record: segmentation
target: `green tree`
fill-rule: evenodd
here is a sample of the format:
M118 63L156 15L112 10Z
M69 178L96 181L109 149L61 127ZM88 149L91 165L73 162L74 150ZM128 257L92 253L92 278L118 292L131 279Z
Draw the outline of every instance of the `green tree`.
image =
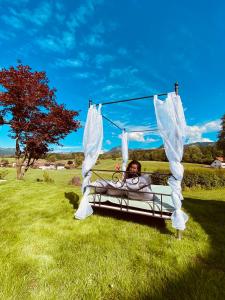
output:
M221 129L219 133L218 138L217 145L218 149L222 150L224 158L225 156L225 114L224 114L221 120Z

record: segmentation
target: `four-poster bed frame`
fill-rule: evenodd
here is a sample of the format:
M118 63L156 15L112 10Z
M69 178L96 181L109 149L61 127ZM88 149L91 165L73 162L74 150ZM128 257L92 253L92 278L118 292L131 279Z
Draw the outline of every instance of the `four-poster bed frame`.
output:
M94 103L89 99L89 107L84 132L83 143L85 158L82 167L83 182L82 187L83 196L78 209L75 214L76 218L82 220L94 213L92 207L98 207L142 215L146 215L158 218L172 220L172 226L178 230L178 237L180 237L179 230L184 230L188 217L182 210L182 202L183 198L181 190L181 184L183 176L183 167L181 163L186 130L186 123L181 99L178 93L178 83L176 82L174 92L120 100L98 103ZM150 179L153 173L149 172L142 172L141 175L127 176L126 166L128 161L128 133L135 132L157 132L161 135L164 143L165 152L169 162L171 174L163 174L159 175L168 177L168 186L161 186L153 185ZM143 100L144 99L153 99L157 125L147 130L129 130L122 128L117 124L102 114L101 110L102 106L133 101ZM98 170L93 168L97 160L102 148L103 132L103 118L116 127L121 131L123 165L121 171L103 170ZM108 173L111 172L112 176L111 180L105 180L101 173ZM94 173L98 180L91 183L91 176ZM159 100L160 96L166 96L165 100Z
M154 185L150 182L147 186L151 189L151 192L144 192L140 190L135 190L135 192L139 197L131 199L125 195L115 195L114 196L105 194L102 189L91 184L88 185L92 192L88 196L90 205L95 208L107 209L117 211L148 216L167 220L170 219L175 208L171 196L171 188L168 186L160 186ZM113 186L109 187L116 192L116 190L122 191L126 194L129 190L129 188L121 179L127 171L117 171L107 170L91 169L92 173L96 176L96 178L104 182L106 180L100 175L103 173L111 174L111 181L115 183L122 182L118 189ZM107 105L147 99L153 99L154 95L146 96L121 100L117 100L101 103L102 106ZM156 128L145 130L131 130L127 131L126 128L122 128L107 117L102 115L103 118L117 128L129 132L157 132ZM146 194L152 194L153 196L152 200L144 199L139 200L143 193L146 197ZM157 175L151 172L141 172L147 176ZM97 106L100 105L89 99L89 108L93 103ZM178 84L176 81L175 86L175 92L178 96ZM156 174L159 176L168 177L172 174ZM138 176L134 178L134 186L139 180ZM162 93L157 96L167 96L167 93ZM178 238L180 238L180 232L178 229Z

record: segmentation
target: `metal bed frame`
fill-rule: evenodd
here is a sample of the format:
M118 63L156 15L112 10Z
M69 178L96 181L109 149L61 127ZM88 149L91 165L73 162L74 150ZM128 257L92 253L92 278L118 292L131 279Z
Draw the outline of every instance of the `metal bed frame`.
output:
M144 200L136 199L131 199L124 195L119 195L113 196L104 192L102 193L99 191L104 188L100 186L88 185L88 186L92 191L89 196L90 197L89 201L92 207L107 209L135 214L144 215L167 220L171 218L172 212L164 208L169 203L164 203L163 196L167 196L171 197L172 194L149 191L141 191L143 187L149 187L151 190L151 182L138 189L133 189L131 185L135 185L139 182L140 178L138 175L132 178L128 185L126 180L124 179L129 171L123 171L101 170L92 169L91 171L96 175L97 179L107 183L107 188L115 191L119 194L123 192L125 194L130 192L134 193L138 195L149 194L153 195L153 198L151 200L143 199ZM113 173L112 177L110 182L117 184L117 187L105 180L99 173L108 172ZM146 204L146 208L140 208L134 206L134 202L138 201ZM142 176L144 174L150 176L156 173L146 172L142 172ZM168 177L171 174L158 174L158 176ZM110 202L110 199L115 199L117 203ZM103 200L103 195L107 197L108 201Z
M166 219L171 219L172 212L167 212L163 211L163 199L162 201L163 196L171 196L171 194L158 193L154 192L148 193L154 195L153 200L137 200L142 201L148 203L148 204L152 203L152 207L153 209L149 211L145 210L141 210L130 208L129 204L133 201L125 197L120 197L116 196L117 199L119 199L119 205L115 206L105 202L104 203L101 201L102 195L101 193L96 193L96 187L89 185L93 192L89 195L94 198L91 204L94 207L99 207L114 210L143 215L145 215L157 218ZM116 100L107 102L95 103L90 99L89 102L89 107L94 103L97 107L100 103L103 107L103 105L108 105L118 103L133 101L148 99L148 98L153 100L154 95L149 95L151 96L146 96L134 98L120 100ZM157 132L156 126L148 130L129 131L124 128L122 128L104 115L102 115L103 118L116 127L121 130L129 132ZM112 179L116 176L114 175L120 173L110 170L101 170L94 169L90 170L98 177L101 177L95 172L99 171L104 172L114 172L112 178ZM155 210L155 199L160 195L160 211ZM174 85L174 92L178 95L179 86L177 81ZM181 239L181 231L177 229L177 235L178 239ZM168 93L161 93L157 96L167 96ZM160 176L172 176L172 174L160 174ZM142 172L150 175L154 173ZM141 191L135 191L135 193L141 193ZM124 170L122 173L125 174ZM143 192L146 193L148 192ZM114 196L109 196L112 197Z

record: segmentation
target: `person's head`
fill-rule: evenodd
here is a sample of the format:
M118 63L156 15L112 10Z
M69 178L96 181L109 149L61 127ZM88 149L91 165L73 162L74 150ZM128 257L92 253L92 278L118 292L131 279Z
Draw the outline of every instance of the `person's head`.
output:
M128 165L126 171L128 171L128 177L132 177L134 175L141 176L141 164L136 160L132 160Z

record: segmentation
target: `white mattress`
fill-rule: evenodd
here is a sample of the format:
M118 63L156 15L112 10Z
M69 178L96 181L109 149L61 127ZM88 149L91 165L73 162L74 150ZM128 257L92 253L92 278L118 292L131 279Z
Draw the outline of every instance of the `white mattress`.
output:
M171 189L169 186L155 185L151 185L151 187L152 191L157 194L155 194L154 201L152 200L133 200L126 198L115 196L110 196L106 194L90 194L89 197L89 203L93 203L94 205L94 201L97 205L100 203L105 204L105 202L110 202L111 205L115 204L116 205L129 206L129 208L135 208L143 210L154 211L159 212L157 211L161 211L161 198L162 196L162 211L170 213L174 211L174 207L173 202L171 196ZM161 196L160 193L167 194L169 195L163 195Z

